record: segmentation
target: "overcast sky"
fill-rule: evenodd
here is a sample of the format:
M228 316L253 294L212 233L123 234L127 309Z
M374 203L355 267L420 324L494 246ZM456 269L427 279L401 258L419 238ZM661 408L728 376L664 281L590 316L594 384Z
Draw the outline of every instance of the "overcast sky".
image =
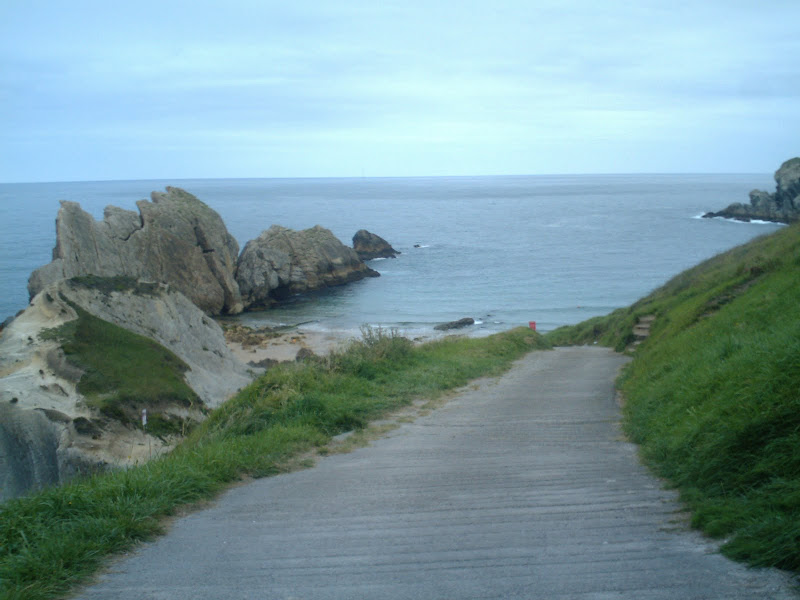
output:
M551 0L491 1L383 0L317 1L1 0L0 5L0 182L215 177L367 176L669 172L772 172L786 159L800 154L800 0L586 1Z

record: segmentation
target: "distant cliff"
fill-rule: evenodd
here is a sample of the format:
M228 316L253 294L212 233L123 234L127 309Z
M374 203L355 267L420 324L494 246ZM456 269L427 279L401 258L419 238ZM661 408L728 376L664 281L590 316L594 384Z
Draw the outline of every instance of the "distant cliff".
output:
M734 203L721 211L705 213L705 218L722 217L745 221L758 220L789 223L800 220L800 156L784 162L774 175L777 186L775 193L771 194L760 190L754 190L749 193L750 204Z

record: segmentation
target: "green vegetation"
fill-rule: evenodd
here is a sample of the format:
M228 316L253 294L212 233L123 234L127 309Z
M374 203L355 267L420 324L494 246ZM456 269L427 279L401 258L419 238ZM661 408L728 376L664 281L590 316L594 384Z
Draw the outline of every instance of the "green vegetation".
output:
M800 226L791 226L713 258L681 274L630 307L570 328L558 329L545 337L553 344L598 342L623 351L632 339L632 327L641 316L655 315L650 337L640 345L619 383L625 399L625 424L628 435L641 446L641 456L656 473L672 482L692 511L692 524L713 536L724 538L723 553L751 564L800 571Z
M69 279L71 284L86 288L100 291L107 295L113 292L122 292L131 291L139 295L146 296L155 296L160 294L165 287L155 282L143 282L133 277L125 276L104 277L91 274Z
M418 398L434 398L477 377L500 374L527 351L549 347L541 336L524 327L483 339L449 338L419 346L388 332L365 330L364 340L352 344L347 350L324 357L275 367L213 413L173 453L136 468L99 475L8 502L0 507L0 597L18 600L60 597L98 569L107 555L131 547L136 541L150 538L161 532L161 520L183 506L210 498L227 484L247 476L261 477L285 471L292 457L314 448L326 448L333 435L362 425Z
M182 427L175 418L171 421L156 412L167 405L192 406L202 407L202 402L184 380L184 374L188 367L181 359L155 341L93 316L75 304L70 304L79 317L55 329L46 330L41 337L58 340L68 361L83 371L77 386L78 391L86 397L89 403L106 416L128 424L138 423L138 416L142 408L147 408L150 413L150 431L157 434L166 434Z

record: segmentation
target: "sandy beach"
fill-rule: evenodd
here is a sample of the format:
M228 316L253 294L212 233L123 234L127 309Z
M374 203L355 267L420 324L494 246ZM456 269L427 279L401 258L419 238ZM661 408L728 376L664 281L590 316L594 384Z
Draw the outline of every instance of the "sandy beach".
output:
M310 352L318 356L325 356L332 351L346 348L350 342L361 339L361 333L355 334L351 331L321 331L305 329L300 325L288 331L278 331L267 328L254 328L238 324L228 324L223 326L227 345L237 359L246 364L267 367L273 362L295 361L301 352ZM429 335L411 338L414 343L421 343L449 335L465 335L462 331L433 332Z
M259 366L266 366L269 361L282 362L295 360L301 351L308 352L321 356L328 354L333 350L346 347L352 337L344 332L324 332L304 330L300 327L284 333L279 333L263 329L252 329L242 326L237 326L226 329L226 342L236 358L246 364L253 363Z

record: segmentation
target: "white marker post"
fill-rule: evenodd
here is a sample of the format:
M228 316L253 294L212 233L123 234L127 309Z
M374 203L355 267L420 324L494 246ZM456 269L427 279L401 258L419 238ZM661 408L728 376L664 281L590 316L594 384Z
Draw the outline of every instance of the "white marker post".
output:
M142 422L143 430L146 435L147 417L147 411L145 407L142 411ZM148 459L152 459L152 455L151 444L150 438L148 436Z

